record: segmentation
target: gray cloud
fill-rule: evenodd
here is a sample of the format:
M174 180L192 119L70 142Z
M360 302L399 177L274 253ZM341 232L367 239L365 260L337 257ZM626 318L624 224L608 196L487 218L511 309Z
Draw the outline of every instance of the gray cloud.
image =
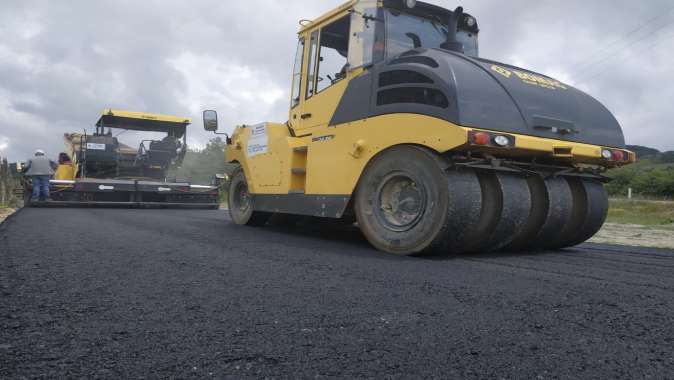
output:
M25 158L34 148L41 147L54 154L61 150L60 136L66 132L91 128L102 109L108 107L188 116L196 120L189 137L192 145L202 145L210 136L200 130L199 109L218 108L224 125L286 119L291 66L296 42L297 21L302 18L313 18L339 3L330 0L280 1L151 1L111 0L94 2L83 0L64 2L28 0L10 0L0 3L0 154L15 159ZM668 0L641 2L601 0L597 1L509 1L465 0L462 5L481 22L481 55L491 59L515 64L554 76L588 91L607 105L618 117L630 143L650 145L662 149L674 149L674 139L668 131L674 110L669 104L674 97L672 56L674 52L674 5ZM450 8L457 6L454 2L436 0L432 2Z

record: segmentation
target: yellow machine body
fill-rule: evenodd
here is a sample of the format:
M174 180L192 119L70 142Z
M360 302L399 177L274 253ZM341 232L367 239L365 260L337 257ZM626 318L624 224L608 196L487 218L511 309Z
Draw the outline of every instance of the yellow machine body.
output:
M288 122L238 126L227 139L226 161L235 165L228 191L229 213L234 224L258 226L296 218L272 217L276 214L302 215L355 221L365 237L374 247L393 254L462 253L566 248L585 242L600 230L608 213L605 170L634 162L637 156L626 149L623 129L610 111L590 95L545 75L479 57L477 20L459 7L452 11L420 1L390 0L353 0L312 21L302 21L292 79ZM218 131L216 111L204 111L204 128L209 131Z
M249 157L247 153L248 145L254 127L238 127L232 137L232 144L227 148L226 161L240 163L244 170L252 194L278 194L301 193L309 195L352 195L361 174L370 160L379 153L396 145L409 144L427 147L438 153L468 149L468 132L476 129L462 127L434 118L410 114L392 114L375 117L336 127L317 126L305 131L309 133L302 137L292 137L287 124L263 123L269 140L267 152ZM524 156L557 157L560 161L592 165L602 164L602 151L604 147L514 134L516 138L516 146L507 153L513 157ZM416 124L415 135L409 135L409 124ZM631 162L635 161L635 155L629 152Z
M440 154L451 151L484 151L489 153L490 148L469 147L469 132L480 129L463 127L438 118L410 113L394 113L366 118L339 125L330 125L330 121L350 81L363 74L365 69L357 67L347 71L344 78L320 92L310 86L311 78L318 78L318 65L314 65L314 72L308 72L309 63L315 53L310 47L312 40L320 47L320 29L327 25L368 7L380 7L383 3L375 1L351 1L301 27L298 37L306 42L303 50L301 79L296 104L290 110L288 123L264 123L257 126L240 126L236 128L226 151L226 162L242 164L251 194L282 195L290 194L351 196L368 162L379 153L393 146L408 144L426 147ZM515 140L515 145L506 151L499 151L500 157L535 157L554 158L564 163L610 166L619 165L602 159L602 146L509 133ZM262 152L249 151L252 138L257 145L259 137L252 136L256 128L263 134L266 145ZM364 24L352 23L351 28L357 32L364 28ZM625 151L629 159L625 163L634 162L635 154ZM306 98L307 91L314 92L313 96ZM415 126L411 134L410 126Z

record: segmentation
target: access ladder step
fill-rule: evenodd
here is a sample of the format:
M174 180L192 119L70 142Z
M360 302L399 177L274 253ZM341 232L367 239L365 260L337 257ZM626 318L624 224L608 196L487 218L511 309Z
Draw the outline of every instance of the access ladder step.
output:
M301 194L305 194L305 191L304 190L296 189L295 190L291 190L290 189L289 194L294 195Z
M306 174L306 168L292 168L291 170L292 174L298 175L302 175Z
M293 150L294 152L299 153L306 153L308 150L308 146L302 146L298 147L294 147Z

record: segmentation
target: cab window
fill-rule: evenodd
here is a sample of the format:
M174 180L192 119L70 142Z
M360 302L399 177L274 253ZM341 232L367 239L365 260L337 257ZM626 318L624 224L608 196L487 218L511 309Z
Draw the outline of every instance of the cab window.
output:
M300 100L300 90L303 64L303 60L305 45L305 38L300 38L298 45L294 64L293 75L291 108L295 107L299 104Z
M307 76L306 99L310 98L314 94L315 80L315 61L318 39L318 31L314 31L311 35L310 40L310 44L309 59Z
M320 44L318 64L317 92L321 92L339 81L345 78L348 68L348 55L349 41L350 21L351 17L348 15L322 28L320 32Z

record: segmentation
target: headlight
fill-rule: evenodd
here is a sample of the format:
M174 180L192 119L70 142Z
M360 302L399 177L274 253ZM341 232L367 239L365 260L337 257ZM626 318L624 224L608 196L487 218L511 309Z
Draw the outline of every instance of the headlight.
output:
M494 138L494 143L499 146L501 147L505 147L509 145L510 144L510 140L505 136L499 135Z
M410 8L410 9L415 7L416 6L416 2L418 2L415 0L406 0L406 2L405 2L407 7Z
M611 159L613 155L611 151L606 149L602 151L602 157L607 160L609 160Z

